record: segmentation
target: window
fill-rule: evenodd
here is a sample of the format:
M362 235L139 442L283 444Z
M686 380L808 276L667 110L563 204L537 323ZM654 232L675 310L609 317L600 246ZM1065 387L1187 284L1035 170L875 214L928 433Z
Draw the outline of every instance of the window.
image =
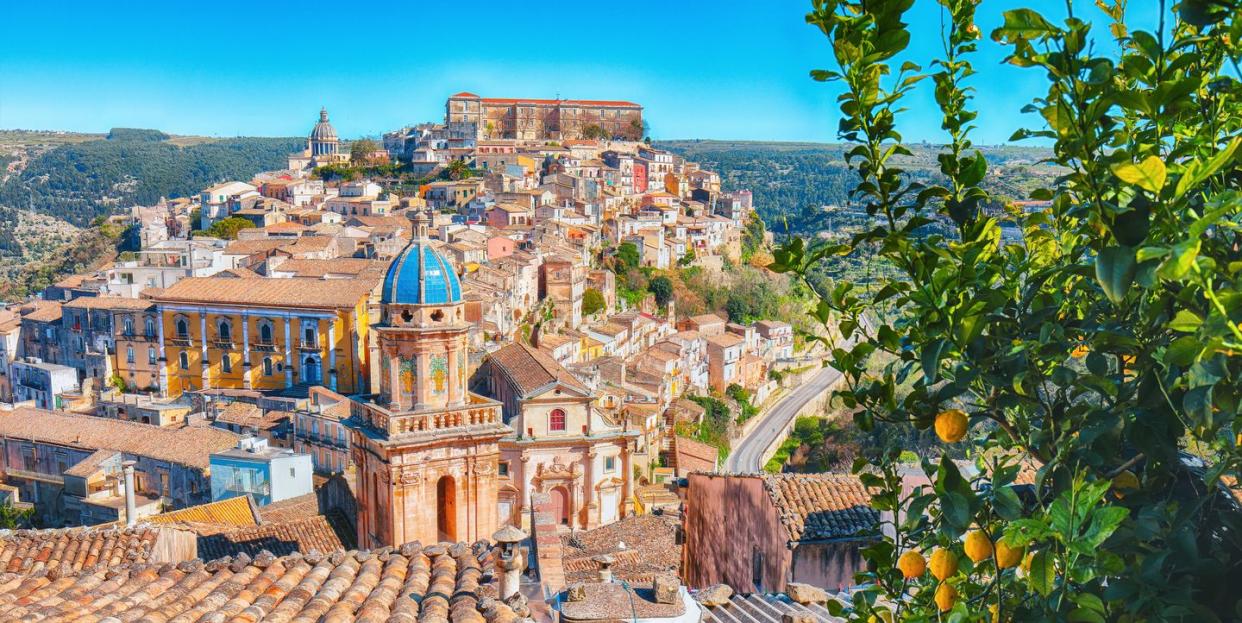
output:
M231 325L227 320L221 322L219 325L219 341L224 342L231 342Z
M264 358L262 363L263 369L263 374L266 376L271 376L273 373L273 366L271 358Z
M148 363L153 365L157 363L157 350L153 347L148 347Z
M303 329L304 334L303 338L304 344L312 346L316 344L316 327L312 325L313 326L304 326Z
M144 332L146 337L150 338L156 336L156 327L154 318L148 317L145 320Z
M123 331L124 335L129 336L133 335L134 330L133 325L133 317L126 316L123 321Z
M612 456L604 457L604 469L605 473L613 473L616 468L616 457Z
M135 358L133 346L127 346L127 350L126 355L127 362L131 364L135 362Z
M185 339L189 337L188 328L188 321L184 318L178 318L176 322L176 332L178 338Z
M223 354L221 360L221 364L222 372L227 373L231 373L232 369L231 362L231 357L227 354Z
M179 363L182 370L189 370L188 354L184 351L179 354Z
M499 476L504 477L509 476L509 463L503 461L498 463L498 468L497 472Z
M263 322L260 326L260 343L266 344L270 344L273 342L272 335L272 325L268 322ZM270 372L266 373L270 375Z
M549 430L554 431L566 431L566 413L561 409L554 409L551 413L549 419Z

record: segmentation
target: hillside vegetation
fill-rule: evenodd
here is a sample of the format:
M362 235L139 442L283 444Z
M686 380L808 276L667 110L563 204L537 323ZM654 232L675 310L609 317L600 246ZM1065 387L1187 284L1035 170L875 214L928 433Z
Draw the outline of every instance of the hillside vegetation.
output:
M857 175L846 166L844 155L846 145L826 143L691 140L670 140L657 145L720 173L724 190L749 189L753 191L755 206L770 229L779 235L787 233L808 237L824 230L828 221L820 209L824 206L846 206L849 202L849 192L857 183ZM1027 199L1030 191L1048 184L1061 170L1039 162L1051 153L1046 149L1010 146L980 147L992 168L984 185L989 188L996 202ZM941 146L925 144L909 145L913 156L896 158L914 180L929 183L943 182L936 156Z
M60 218L78 226L89 224L96 217L111 214L114 210L136 204L151 204L163 197L188 196L213 183L231 179L246 179L260 171L283 168L287 154L301 147L301 139L248 137L224 139L209 139L183 146L171 143L168 136L155 130L116 129L105 139L59 145L30 160L20 173L9 178L0 188L0 206L29 210Z
M103 218L134 205L150 205L162 197L189 196L214 183L232 179L247 180L260 171L284 168L286 155L304 146L301 139L244 137L224 139L170 135L151 129L115 128L107 135L21 130L0 131L0 164L5 168L0 183L0 295L10 301L33 293L66 275L96 266L113 256L119 232L101 230Z

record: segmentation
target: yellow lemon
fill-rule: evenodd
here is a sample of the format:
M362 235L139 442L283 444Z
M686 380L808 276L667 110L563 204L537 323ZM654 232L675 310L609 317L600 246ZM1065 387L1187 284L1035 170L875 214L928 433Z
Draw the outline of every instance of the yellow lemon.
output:
M921 576L926 571L926 562L923 556L917 551L911 550L904 553L899 559L897 563L897 567L902 573L904 578L911 579Z
M932 553L930 559L930 569L933 576L938 580L943 580L955 574L957 570L958 566L957 558L953 552L949 550L941 548L937 548Z
M964 549L967 555L972 561L977 563L991 557L993 550L992 544L985 533L980 530L975 530L967 534L965 541Z
M1008 546L1002 540L998 540L995 547L995 556L998 568L1003 569L1009 568L1015 566L1021 561L1025 548Z
M968 417L963 411L956 409L950 409L940 413L935 419L934 428L939 438L946 443L954 443L960 441L965 435L968 423Z
M942 612L950 610L953 606L957 599L958 595L957 591L950 585L946 583L941 583L937 589L934 598L938 608Z
M1080 344L1074 348L1071 354L1072 358L1080 359L1084 357L1091 352L1088 346Z

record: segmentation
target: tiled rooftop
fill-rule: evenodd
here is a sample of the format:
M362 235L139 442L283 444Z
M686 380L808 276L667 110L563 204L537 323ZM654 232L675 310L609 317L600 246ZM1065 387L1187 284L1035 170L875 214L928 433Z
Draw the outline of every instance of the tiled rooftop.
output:
M827 539L860 535L876 530L879 522L879 513L870 506L870 496L857 476L846 474L779 474L762 476L766 490L771 498L783 523L794 541Z
M356 539L348 522L338 514L330 516L317 515L297 520L248 526L225 532L204 536L198 540L198 552L200 559L209 560L242 554L256 556L265 550L277 555L287 555L299 552L305 554L313 552L323 553L351 549Z
M490 355L490 361L501 368L517 387L523 398L529 397L536 391L557 381L574 390L588 395L589 390L571 373L547 354L519 343L514 342L503 347Z
M311 278L292 278L282 279L260 278L218 278L210 277L182 279L161 293L158 301L170 303L204 303L305 308L352 308L378 284L379 276L369 278L341 279L324 280Z
M196 560L175 564L141 564L112 566L69 575L27 574L0 575L0 606L5 620L36 620L53 622L184 621L303 621L432 622L477 623L512 619L512 610L496 602L485 567L491 552L485 544L477 547L409 544L401 548L278 557L267 553L208 562Z
M147 562L161 530L147 524L129 529L105 528L71 528L52 530L24 530L0 532L0 573L36 574L42 572L64 573L99 567L110 567L123 564ZM0 594L8 586L0 575Z
M177 429L158 427L132 422L29 408L21 408L0 414L0 435L12 438L28 439L59 445L93 449L110 449L205 469L209 466L209 454L235 447L238 436L222 429L186 427Z

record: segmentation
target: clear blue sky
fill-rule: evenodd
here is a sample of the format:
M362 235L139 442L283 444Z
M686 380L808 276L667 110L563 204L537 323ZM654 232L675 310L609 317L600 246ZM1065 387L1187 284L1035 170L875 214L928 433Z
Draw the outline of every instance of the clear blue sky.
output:
M444 98L464 89L486 96L553 97L632 100L644 104L654 137L835 141L837 88L811 81L808 70L832 65L826 39L803 20L810 2L789 0L627 0L571 3L459 2L196 2L67 2L42 0L7 3L0 20L0 128L56 129L99 132L115 126L156 128L177 134L290 136L307 134L324 104L342 137L375 135L408 123L442 119ZM984 0L979 21L985 34L974 83L982 110L978 142L1003 142L1021 122L1016 111L1042 88L1039 73L999 64L1004 51L985 37L1007 7L1032 5L1058 21L1065 13L1063 0ZM934 0L917 0L912 19L911 60L924 61L939 51L940 11ZM907 140L939 140L939 120L926 88L905 118ZM1129 3L1145 28L1155 30L1153 0ZM1086 0L1073 2L1104 33L1105 22Z

